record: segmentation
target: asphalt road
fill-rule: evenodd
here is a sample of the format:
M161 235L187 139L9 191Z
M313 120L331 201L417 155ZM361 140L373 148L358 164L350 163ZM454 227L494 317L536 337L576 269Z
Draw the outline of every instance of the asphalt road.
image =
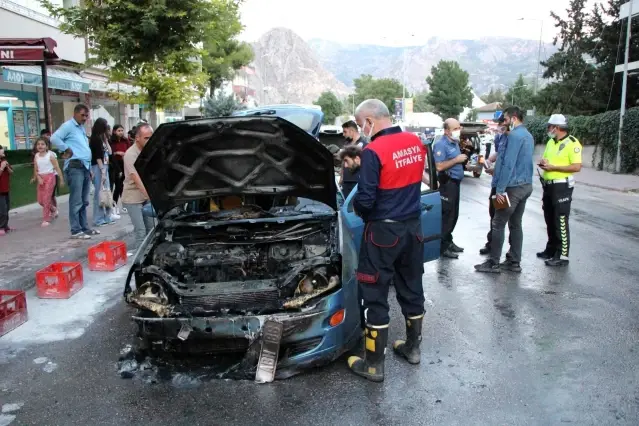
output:
M476 251L485 243L489 178L467 178L462 187L461 217L454 239L467 250L459 260L443 260L427 264L423 282L428 301L421 366L413 367L399 361L390 352L386 363L387 375L384 384L372 384L351 375L342 359L330 366L272 384L260 385L245 381L199 379L196 373L171 373L153 385L137 378L120 379L116 364L121 349L134 340L128 310L119 299L124 272L86 275L86 287L69 301L30 301L31 321L0 340L0 405L8 404L0 418L0 425L248 425L358 425L363 424L386 425L553 425L567 423L582 425L639 425L639 279L639 196L577 186L571 221L573 249L569 268L551 271L533 255L545 244L545 233L538 185L528 204L524 222L523 274L480 275L472 267L482 259ZM391 340L403 334L403 323L394 300Z

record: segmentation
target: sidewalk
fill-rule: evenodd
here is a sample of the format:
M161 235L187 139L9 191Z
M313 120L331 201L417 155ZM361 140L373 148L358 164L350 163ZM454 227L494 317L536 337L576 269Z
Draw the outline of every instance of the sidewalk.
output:
M87 251L90 246L106 240L121 240L134 230L127 214L122 214L120 219L114 224L97 228L102 234L93 237L89 240L70 240L68 216L68 195L57 198L60 212L59 218L47 228L40 228L42 220L41 207L36 204L18 208L10 212L9 224L15 231L0 237L0 289L27 289L35 285L35 272L44 267L56 261L77 261L84 262L87 257ZM92 205L88 207L89 225L92 225Z
M639 192L639 176L635 175L615 174L604 171L599 171L593 168L582 167L581 171L575 174L575 178L578 184L616 191L623 192Z

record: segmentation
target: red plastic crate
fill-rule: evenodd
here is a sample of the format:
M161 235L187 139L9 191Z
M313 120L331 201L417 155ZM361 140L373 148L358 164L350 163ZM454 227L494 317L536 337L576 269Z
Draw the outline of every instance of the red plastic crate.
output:
M82 264L75 262L58 262L52 264L36 273L36 280L37 294L39 298L67 299L80 290L83 286L83 273Z
M127 260L127 252L126 243L121 241L105 241L89 248L88 252L89 266L89 270L94 271L113 271L125 265Z
M1 336L16 328L27 321L28 317L25 293L23 291L11 290L0 290L0 336Z

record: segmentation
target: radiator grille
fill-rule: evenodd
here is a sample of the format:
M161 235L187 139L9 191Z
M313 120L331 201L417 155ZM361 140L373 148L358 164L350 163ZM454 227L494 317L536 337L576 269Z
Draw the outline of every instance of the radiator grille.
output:
M191 310L199 308L207 311L212 310L226 309L241 310L260 310L271 307L276 307L278 303L278 298L279 294L277 289L266 289L262 290L247 292L228 292L212 295L182 296L182 305Z

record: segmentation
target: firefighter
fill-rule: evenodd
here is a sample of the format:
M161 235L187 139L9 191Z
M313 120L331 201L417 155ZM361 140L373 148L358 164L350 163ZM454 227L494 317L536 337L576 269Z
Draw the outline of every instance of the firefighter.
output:
M582 164L582 146L578 139L568 133L568 126L566 118L560 114L555 114L550 117L547 128L549 139L539 166L544 171L541 180L543 188L542 204L547 227L548 241L544 251L537 253L537 257L544 259L547 266L566 266L569 262L570 237L568 220L575 182L573 175L581 170Z
M422 323L424 315L424 296L422 284L423 266L423 237L420 220L421 208L420 191L425 162L426 152L420 139L412 133L404 132L399 126L393 126L388 108L381 100L371 99L359 104L354 117L371 142L361 151L361 163L358 190L354 197L354 210L365 222L357 269L357 277L365 327L365 354L363 358L350 356L347 364L354 373L371 381L380 382L384 380L384 362L390 322L388 299L389 287L393 281L405 320L407 339L394 342L393 350L412 364L419 364L421 355L420 350Z

